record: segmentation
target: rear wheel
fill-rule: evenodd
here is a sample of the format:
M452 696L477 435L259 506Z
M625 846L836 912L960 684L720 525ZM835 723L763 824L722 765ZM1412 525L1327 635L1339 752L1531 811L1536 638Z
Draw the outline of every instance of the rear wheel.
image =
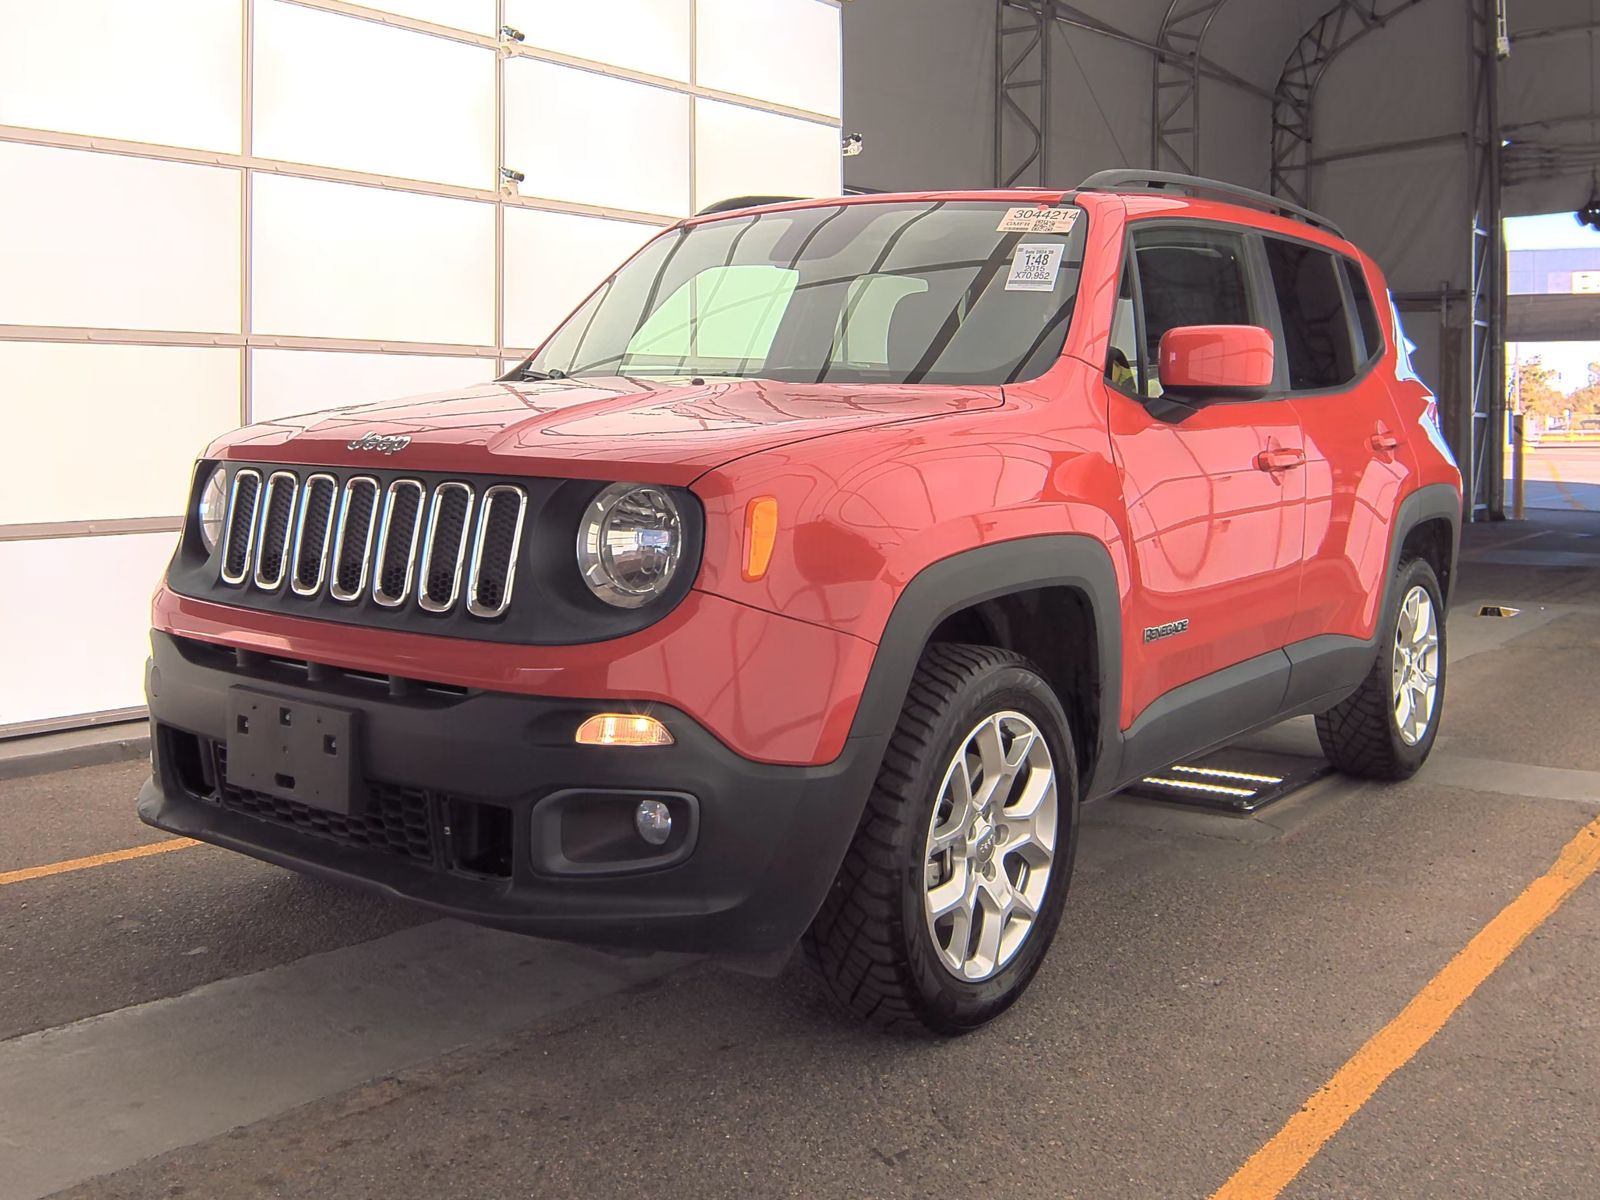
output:
M835 997L857 1015L880 1027L957 1034L979 1027L1015 1002L1037 971L1059 921L1076 848L1077 764L1066 716L1049 685L1022 657L992 647L938 644L925 651L862 820L837 879L805 939L808 955Z
M1442 711L1445 682L1445 612L1436 575L1425 559L1411 559L1400 564L1396 605L1386 615L1386 634L1369 676L1352 696L1317 717L1316 726L1323 750L1334 766L1345 773L1373 779L1402 780L1417 772L1432 750Z

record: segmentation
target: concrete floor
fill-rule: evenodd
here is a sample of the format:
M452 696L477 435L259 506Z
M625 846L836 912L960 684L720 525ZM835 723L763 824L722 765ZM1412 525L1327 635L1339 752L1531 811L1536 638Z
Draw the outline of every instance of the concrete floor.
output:
M0 1200L22 1200L68 1187L70 1197L837 1196L1208 1196L1600 812L1600 740L1594 737L1594 676L1600 665L1600 523L1576 512L1475 530L1452 623L1451 697L1434 760L1412 783L1387 788L1328 779L1249 819L1117 798L1087 810L1076 879L1060 937L1027 999L995 1026L953 1043L881 1039L838 1017L803 969L766 982L686 960L621 960L467 928L201 846L0 887ZM1319 1153L1284 1196L1590 1197L1600 1165L1600 879L1581 887ZM125 763L0 783L0 873L152 841L130 811L141 768ZM1310 732L1298 721L1262 736L1260 745L1306 746ZM1483 602L1523 608L1512 620L1475 616Z

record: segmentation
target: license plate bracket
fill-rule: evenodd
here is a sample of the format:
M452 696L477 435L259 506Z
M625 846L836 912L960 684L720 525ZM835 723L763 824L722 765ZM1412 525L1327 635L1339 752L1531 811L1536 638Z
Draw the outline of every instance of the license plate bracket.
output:
M358 712L234 686L229 691L226 778L234 786L282 798L345 816L359 809L363 791L358 770Z

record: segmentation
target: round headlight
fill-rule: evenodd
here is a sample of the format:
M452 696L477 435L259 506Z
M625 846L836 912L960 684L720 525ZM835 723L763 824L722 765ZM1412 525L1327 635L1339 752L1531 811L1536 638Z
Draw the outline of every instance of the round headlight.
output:
M668 587L681 561L683 539L682 524L677 505L664 490L647 485L619 484L606 487L590 504L579 525L576 548L580 572L591 591L604 602L620 608L637 608L660 596Z
M214 551L220 539L224 521L227 501L225 468L218 466L210 474L201 490L197 505L197 519L202 543L207 554Z

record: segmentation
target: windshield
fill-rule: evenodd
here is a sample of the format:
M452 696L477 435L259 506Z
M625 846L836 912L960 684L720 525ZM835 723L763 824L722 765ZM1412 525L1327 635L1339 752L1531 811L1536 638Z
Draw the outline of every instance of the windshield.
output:
M756 377L788 382L999 384L1038 376L1060 355L1078 285L1085 224L1077 207L1039 209L994 202L941 201L912 203L861 203L756 214L708 222L662 235L622 268L562 326L524 368L530 373L571 376Z

